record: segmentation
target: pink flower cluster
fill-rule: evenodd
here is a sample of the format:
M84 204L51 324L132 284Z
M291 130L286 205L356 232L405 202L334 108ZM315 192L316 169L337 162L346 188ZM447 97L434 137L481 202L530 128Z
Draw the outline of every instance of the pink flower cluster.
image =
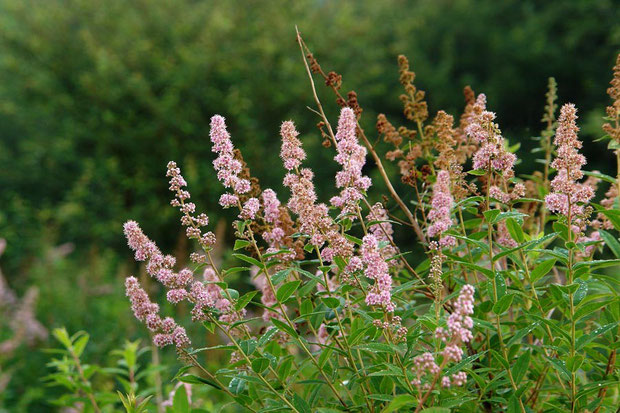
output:
M245 202L239 215L239 218L245 220L254 220L260 208L260 203L259 199L252 197Z
M461 344L471 341L473 337L471 330L473 327L473 321L471 317L474 310L474 287L470 285L465 285L461 290L459 295L454 305L454 310L447 319L447 330L440 327L436 328L435 332L435 336L445 342L446 344L442 352L443 360L441 366L437 365L435 358L432 353L425 353L415 358L413 368L416 378L411 382L418 386L422 383L422 378L428 374L432 378L439 375L443 366L450 362L457 362L461 361L464 353ZM461 386L466 383L467 378L465 372L461 372L448 376L442 377L441 381L442 387Z
M505 192L496 185L489 186L489 195L490 197L498 200L503 203L507 203L513 200L524 197L526 190L524 183L516 183L510 193Z
M473 337L471 330L473 327L473 321L471 317L474 310L474 294L475 290L473 286L469 285L465 285L461 290L459 295L454 305L454 309L448 318L447 323L447 331L440 327L436 328L435 335L448 344L445 348L462 343L469 342ZM454 351L448 350L448 355L455 355ZM461 361L459 357L453 361Z
M365 300L367 305L376 306L382 306L386 312L393 312L395 307L391 300L392 277L389 273L389 266L382 255L377 238L373 234L368 234L363 238L363 242L360 249L362 262L365 266L364 273L366 277L374 280L374 284L368 292Z
M200 228L208 225L209 221L207 215L203 213L196 216L195 213L196 207L194 203L190 202L186 202L191 196L189 192L184 189L187 184L181 173L180 169L175 162L172 161L167 164L167 172L166 176L170 177L169 185L169 189L175 193L175 198L171 200L171 205L179 208L183 215L181 219L182 225L186 227L186 235L191 239L197 239L201 246L206 249L212 247L216 241L215 235L210 231L203 233Z
M516 160L516 156L505 149L504 144L504 140L498 127L494 122L496 115L492 112L486 110L486 96L480 93L474 106L474 115L472 121L466 128L466 134L474 141L482 145L474 155L473 160L473 169L487 170L491 168L502 173L506 177L510 177L514 174L513 167Z
M126 294L130 299L135 317L139 320L145 323L148 329L156 333L153 337L154 344L160 347L174 344L178 349L189 347L191 343L183 327L179 326L172 318L168 317L162 319L159 315L159 306L151 302L146 292L140 286L138 280L134 277L128 277L125 282Z
M175 304L185 300L194 303L192 314L194 320L204 320L208 318L204 310L215 309L221 312L220 320L225 321L238 318L237 314L233 312L233 308L230 302L222 296L222 289L215 282L220 281L212 267L205 268L205 283L199 281L194 278L192 271L186 268L176 273L173 268L176 262L175 258L169 255L164 256L155 244L142 231L138 224L132 220L124 224L124 231L129 245L135 252L136 261L148 261L146 266L147 272L168 288L166 296L168 301Z
M280 209L281 203L277 197L277 194L271 189L265 189L262 194L262 198L264 209L263 211L265 222L274 226L269 230L265 230L261 235L270 246L270 248L277 248L282 245L285 235L285 231L282 229L280 219Z
M260 290L262 294L261 299L262 304L268 307L275 308L277 303L277 299L276 298L273 290L266 279L264 272L261 272L252 278L252 283ZM284 322L284 317L277 312L270 310L266 308L263 313L263 320L268 321L272 318L276 318ZM283 305L284 310L286 311L286 306Z
M583 146L576 136L579 129L576 124L576 107L572 104L565 104L561 109L554 143L557 147L557 156L551 165L558 172L551 182L552 192L545 197L546 206L551 211L565 216L570 220L569 225L573 226L579 232L584 229L585 224L582 219L584 215L584 206L579 204L588 203L594 195L593 186L578 182L583 176L582 168L586 163L586 158L577 151Z
M236 312L230 300L224 296L222 288L215 283L222 281L212 267L206 267L203 273L203 282L195 282L191 287L190 297L195 304L194 308L192 311L193 320L204 320L207 318L205 314L210 309L214 309L220 312L219 320L223 322L230 323L234 322L245 316L247 310L243 309L239 312Z
M451 236L443 236L443 233L449 229L452 225L451 210L454 201L450 187L451 181L449 171L442 170L437 173L437 179L433 187L433 195L431 201L431 210L428 215L431 224L428 228L427 233L429 237L440 237L439 242L439 247L445 247L454 245L456 240Z
M282 184L290 189L291 195L287 204L289 208L299 219L300 231L310 236L310 243L320 249L326 242L330 243L321 251L323 260L331 261L336 255L345 258L352 256L353 250L352 243L341 234L328 213L328 207L322 203L317 203L317 197L313 181L314 174L309 168L302 168L295 173L291 172L287 173ZM290 140L290 136L282 135L283 143Z
M262 234L263 239L269 244L269 248L267 249L267 253L271 253L276 252L286 247L286 243L285 220L290 220L287 208L281 208L281 204L275 192L271 189L265 189L261 196L263 203L263 212L265 223L269 224L271 227L264 230ZM296 253L292 251L289 253L282 253L278 254L278 259L282 261L289 261L296 258Z
M384 247L382 251L383 256L387 259L394 257L398 252L397 247L393 246L393 238L392 238L394 231L391 223L388 222L389 218L387 213L382 204L377 202L371 208L366 218L370 222L375 222L368 227L368 233L371 234L380 242L384 241L389 244ZM391 260L389 265L395 265L398 260Z
M237 205L238 200L237 194L244 194L250 191L250 181L238 177L242 169L242 165L240 161L235 158L233 152L234 148L223 117L219 115L214 115L211 119L210 139L213 144L212 151L218 154L218 156L213 163L218 178L226 188L231 188L234 193L226 193L221 196L220 201L220 205L226 208Z
M285 169L289 171L296 169L301 165L302 161L306 159L306 152L302 149L300 140L296 137L300 134L296 129L294 123L291 121L284 121L281 126L280 133L283 141L282 142L280 156L283 161Z
M342 166L342 170L336 174L336 184L337 188L342 188L340 195L331 198L331 204L336 207L340 208L344 214L353 214L350 219L356 219L357 204L364 197L363 192L367 190L371 185L371 181L369 177L362 175L362 169L365 164L367 151L363 146L359 145L356 135L357 122L354 111L350 107L346 107L341 110L338 125L337 132L335 136L337 154L334 158L336 162Z

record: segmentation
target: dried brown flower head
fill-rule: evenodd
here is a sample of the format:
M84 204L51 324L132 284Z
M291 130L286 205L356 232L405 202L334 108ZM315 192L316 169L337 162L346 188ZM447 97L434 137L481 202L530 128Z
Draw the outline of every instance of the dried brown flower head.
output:
M424 100L425 92L417 89L413 82L415 79L415 73L409 70L410 68L409 62L405 55L399 55L398 61L400 77L399 79L405 90L405 94L401 94L400 98L404 106L404 113L407 118L408 119L420 124L427 120L429 115L426 101Z

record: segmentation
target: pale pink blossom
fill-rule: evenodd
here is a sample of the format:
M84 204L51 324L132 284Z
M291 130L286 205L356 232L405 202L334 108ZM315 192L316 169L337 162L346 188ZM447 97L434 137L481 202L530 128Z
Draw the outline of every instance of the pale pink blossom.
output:
M251 197L245 202L239 215L239 218L241 219L248 220L246 219L253 220L260 209L260 201L256 198Z
M552 192L545 197L545 202L548 209L553 212L567 217L571 226L577 226L577 232L581 232L585 227L583 219L585 212L583 204L587 204L595 194L592 185L578 182L583 176L582 168L586 163L586 158L577 151L583 146L576 135L579 130L576 124L576 107L572 104L565 104L561 109L558 125L554 142L557 148L557 156L550 165L558 171L551 183Z
M452 195L450 186L451 182L449 171L442 170L437 173L437 179L433 187L433 195L431 201L431 209L427 217L431 222L427 230L428 237L439 237L439 247L453 246L456 243L454 237L448 236L443 236L443 233L447 231L452 225L451 210L454 200Z
M280 133L282 137L282 143L280 155L284 163L284 168L290 171L299 167L302 161L306 159L306 154L302 148L300 140L296 137L300 134L295 128L293 121L284 121L281 126Z
M219 155L213 162L214 167L217 172L217 176L224 186L233 190L233 194L224 194L228 195L243 194L249 192L250 188L250 181L240 178L239 175L242 170L242 164L234 155L234 147L232 143L230 135L227 130L224 117L215 114L211 119L210 139L213 145L211 150ZM234 205L231 197L220 197L220 205L226 208Z
M337 131L335 137L337 154L334 159L343 167L336 175L336 184L337 188L342 188L341 193L331 199L331 204L341 209L343 213L354 214L349 218L356 219L357 206L360 200L364 197L364 193L371 185L371 181L369 177L362 175L362 169L366 161L366 148L358 144L356 133L357 123L355 114L351 108L346 107L341 110Z
M378 241L374 235L368 234L363 239L363 243L360 249L362 261L365 267L364 271L364 275L374 281L374 283L367 293L366 300L367 305L383 307L386 312L393 312L395 307L391 300L392 277L389 273L389 267L381 253Z

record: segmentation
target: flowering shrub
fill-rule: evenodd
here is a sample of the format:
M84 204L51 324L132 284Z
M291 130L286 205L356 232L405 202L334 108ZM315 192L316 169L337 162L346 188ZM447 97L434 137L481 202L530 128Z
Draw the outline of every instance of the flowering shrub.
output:
M515 173L517 146L509 146L484 95L465 89L466 107L456 127L454 117L441 110L433 117L404 55L399 58L404 113L412 126L395 127L383 114L378 117L377 132L390 147L384 158L358 122L362 112L354 91L341 96L341 75L324 71L298 35L320 118L319 129L340 168L333 183L339 192L325 204L317 198L313 171L304 165L306 154L293 121L285 121L280 128L284 194L261 186L248 170L220 115L212 116L210 137L216 157L213 166L226 192L219 199L220 206L238 210L233 254L244 266L222 268L211 254L217 241L206 216L193 201L179 166L173 161L166 167L175 206L188 238L196 241L197 251L191 254L192 266L179 267L176 258L161 251L134 220L124 224L124 232L137 261L146 263L146 272L164 286L169 303L190 305L192 320L222 338L222 345L201 348L199 338L191 338L173 316L162 314L134 276L126 279L126 290L135 316L152 332L155 346L174 346L187 367L178 375L180 382L216 387L245 410L310 412L349 411L389 412L402 409L418 411L600 411L617 406L619 394L616 361L619 313L617 267L620 262L618 187L620 180L597 172L583 171L587 159L581 154L575 105L563 104L556 122L556 85L551 80L543 120L546 125L537 152L544 154L544 169L521 176ZM612 100L603 129L620 166L620 55L609 92ZM319 102L312 77L318 74L332 90L341 109L335 130ZM388 192L381 202L371 203L373 183L363 170L369 153ZM229 351L230 365L211 372L198 361L199 354L216 350ZM415 239L415 245L427 258L414 262L395 240L396 235ZM414 201L403 201L383 163L395 162L403 185ZM238 273L255 288L243 294L229 285L230 275ZM593 202L599 182L610 183L601 202Z

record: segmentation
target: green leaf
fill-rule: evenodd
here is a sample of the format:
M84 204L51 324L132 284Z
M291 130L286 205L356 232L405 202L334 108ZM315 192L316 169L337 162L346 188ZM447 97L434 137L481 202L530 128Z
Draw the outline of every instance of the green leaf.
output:
M597 208L598 212L599 212L605 215L610 221L616 230L620 231L620 210L613 210L599 209Z
M336 298L332 297L322 297L321 299L325 304L328 308L333 309L337 309L340 304L340 300Z
M244 340L240 342L239 341L239 346L243 352L244 353L248 356L249 356L256 350L257 344L257 340L253 339L247 339L249 340Z
M471 170L467 172L469 174L475 176L482 176L486 174L487 172L484 170L478 169L476 170Z
M312 313L314 308L312 301L310 299L306 299L301 303L300 310L300 316L304 316L304 315Z
M430 407L422 410L421 413L449 413L451 412L450 408L444 407Z
M69 337L67 330L63 327L64 328L58 328L54 329L52 333L55 338L68 349L72 348L72 343Z
M257 373L261 373L266 370L269 366L270 362L268 358L263 357L259 357L261 358L254 359L251 364L252 366L252 370L256 372Z
M175 413L189 413L190 410L186 388L184 385L178 387L174 395L173 400L173 409Z
M492 310L495 314L499 315L503 313L509 308L512 303L514 296L514 294L507 294L509 295L505 295L498 300L493 306Z
M244 254L236 253L231 255L236 258L256 266L260 268L264 268L261 262L252 257L245 255L246 254Z
M516 242L520 244L525 241L525 236L521 226L516 220L512 218L508 218L506 221L506 226L511 236Z
M395 396L392 400L386 407L386 408L382 410L382 413L388 413L396 411L403 411L409 409L404 409L405 406L411 406L417 404L417 400L414 396L406 394L400 394L402 395Z
M312 411L310 407L307 402L303 399L296 393L295 392L293 399L293 405L299 412L300 413L312 413Z
M279 330L276 328L270 328L258 339L258 344L260 347L264 347L269 341L277 332Z
M245 240L237 239L235 242L233 249L234 250L238 250L246 247L251 244L249 241Z
M582 364L584 360L584 356L577 354L567 359L566 364L567 369L571 372L575 372L579 369Z
M587 294L588 290L588 284L584 281L580 279L577 279L576 282L579 286L577 290L575 292L573 297L574 305L576 305L580 303Z
M276 272L271 278L271 280L274 285L274 286L280 284L288 275L293 269L294 268L286 268L286 269Z
M189 374L179 377L178 380L185 383L194 384L206 384L211 386L219 390L223 389L216 383L212 381L195 375Z
M530 275L530 279L532 283L534 283L546 275L554 267L556 262L556 258L551 258L540 263L536 265L536 267L531 271Z
M614 322L598 328L589 334L581 336L576 340L575 347L577 351L581 349L596 338L601 335L614 328L618 325L618 322Z
M277 290L276 295L277 300L281 303L285 302L297 289L301 283L301 281L297 280L288 282L283 285Z
M248 267L232 267L227 269L222 272L225 276L236 273L250 270L250 268Z
M246 386L247 381L242 378L238 377L233 377L228 386L230 392L235 395L238 395L244 391Z
M585 261L577 263L572 267L575 270L586 267L591 269L612 266L620 264L620 259L612 259L608 260L601 260Z
M502 298L506 293L507 287L506 288L506 283L504 278L500 273L496 273L495 278L494 276L495 282L495 284L497 292L497 296L498 300Z
M322 368L329 359L333 351L331 348L324 348L319 357L318 361L318 365Z
M620 244L616 238L611 234L608 232L604 230L601 229L598 231L605 243L616 257L616 258L620 258Z
M471 363L481 357L489 351L487 349L483 351L467 357L463 359L462 360L445 371L444 375L449 376L457 372L462 369L466 365Z
M498 209L492 209L483 212L483 215L487 223L491 224L494 223L496 218L500 215L501 211Z
M560 360L553 358L549 357L545 355L544 357L554 366L556 370L558 370L563 379L567 381L570 380L571 376L570 372L567 369L564 362Z
M508 347L520 340L540 325L540 322L535 322L516 332L514 336L508 341L507 346Z
M85 333L74 342L73 346L75 355L79 358L82 354L85 348L85 347L89 340L89 335Z
M559 233L560 237L565 241L569 239L568 234L568 227L562 223L555 221L552 226L554 231L558 233Z
M357 349L368 351L374 353L386 352L387 353L394 353L395 349L391 346L387 344L383 343L365 343L367 344L362 344L354 347Z
M585 303L578 307L574 315L574 320L576 322L586 315L591 315L595 313L599 309L617 300L618 299L609 299L603 301L591 302Z
M527 351L521 355L517 360L514 365L512 369L512 374L516 385L520 385L519 384L525 375L529 366L531 353Z
M249 292L245 294L240 298L239 298L235 304L235 311L239 311L247 306L247 305L258 292L258 291L254 290Z
M358 238L348 234L344 234L345 238L350 241L357 245L362 245L362 240Z
M298 336L297 332L288 325L281 321L275 318L271 318L271 320L275 327L293 337L297 338Z
M494 224L510 218L511 219L515 220L518 222L522 222L524 217L528 217L528 214L523 213L515 211L509 211L505 212L501 212L493 219L492 223Z
M614 184L616 183L616 178L610 176L596 171L583 171L584 175L596 177L600 179L609 183Z

